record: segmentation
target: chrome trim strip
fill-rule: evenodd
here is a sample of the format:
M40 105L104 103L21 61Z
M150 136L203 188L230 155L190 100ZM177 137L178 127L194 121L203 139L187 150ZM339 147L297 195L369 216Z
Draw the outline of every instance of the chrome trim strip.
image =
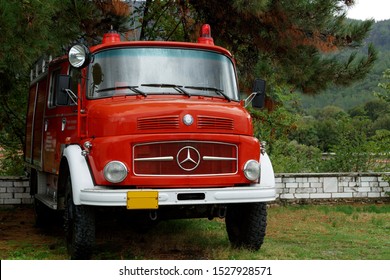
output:
M234 161L239 159L237 158L223 157L207 156L203 156L203 158L202 159L206 161Z
M164 157L158 157L142 158L135 158L134 161L173 161L174 159L174 157L172 156L166 156Z

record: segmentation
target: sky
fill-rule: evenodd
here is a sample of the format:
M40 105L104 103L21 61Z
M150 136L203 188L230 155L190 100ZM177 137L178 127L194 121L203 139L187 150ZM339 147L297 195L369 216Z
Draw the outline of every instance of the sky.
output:
M375 21L390 19L390 0L356 0L356 4L347 12L347 17L350 18L362 20L371 19L375 19Z

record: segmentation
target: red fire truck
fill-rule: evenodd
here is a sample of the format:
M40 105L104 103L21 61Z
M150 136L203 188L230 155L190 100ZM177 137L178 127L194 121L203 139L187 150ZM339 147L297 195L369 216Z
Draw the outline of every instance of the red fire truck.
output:
M266 229L266 202L275 200L274 172L264 147L253 135L252 120L245 106L261 107L264 99L265 81L255 80L253 93L246 100L240 100L234 60L228 50L214 45L209 25L204 25L197 43L145 41L122 41L115 31L105 34L101 44L89 48L82 44L74 45L66 56L41 62L32 72L27 115L25 159L30 175L31 191L35 201L37 224L45 224L54 210L63 210L67 245L71 258L91 258L95 237L95 214L116 207L135 213L141 213L150 220L201 217L225 217L227 234L232 245L258 250L263 242Z

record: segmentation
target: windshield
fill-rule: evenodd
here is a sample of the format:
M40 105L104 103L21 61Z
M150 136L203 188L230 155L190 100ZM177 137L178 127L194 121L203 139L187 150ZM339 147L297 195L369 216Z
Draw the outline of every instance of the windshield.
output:
M152 94L200 95L217 97L229 100L239 100L236 78L233 65L230 59L224 55L208 51L186 49L164 48L118 48L95 53L88 72L88 99L110 97L116 95L142 95L146 97Z

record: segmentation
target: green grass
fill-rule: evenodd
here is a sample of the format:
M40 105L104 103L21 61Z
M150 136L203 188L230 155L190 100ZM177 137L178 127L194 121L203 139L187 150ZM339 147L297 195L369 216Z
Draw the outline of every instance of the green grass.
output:
M366 205L359 205L334 205L274 206L269 208L267 234L265 241L260 251L256 252L232 248L229 243L223 219L215 219L210 222L206 219L180 220L162 222L144 234L136 233L126 225L120 223L104 224L98 227L95 259L224 259L228 260L249 259L262 259L283 260L287 259L356 260L360 259L369 260L390 260L390 204ZM34 228L29 222L19 227L28 233L20 240L14 240L11 235L5 240L0 239L0 259L68 259L65 244L59 229L44 231ZM0 209L0 221L4 211ZM0 225L4 226L4 220Z

